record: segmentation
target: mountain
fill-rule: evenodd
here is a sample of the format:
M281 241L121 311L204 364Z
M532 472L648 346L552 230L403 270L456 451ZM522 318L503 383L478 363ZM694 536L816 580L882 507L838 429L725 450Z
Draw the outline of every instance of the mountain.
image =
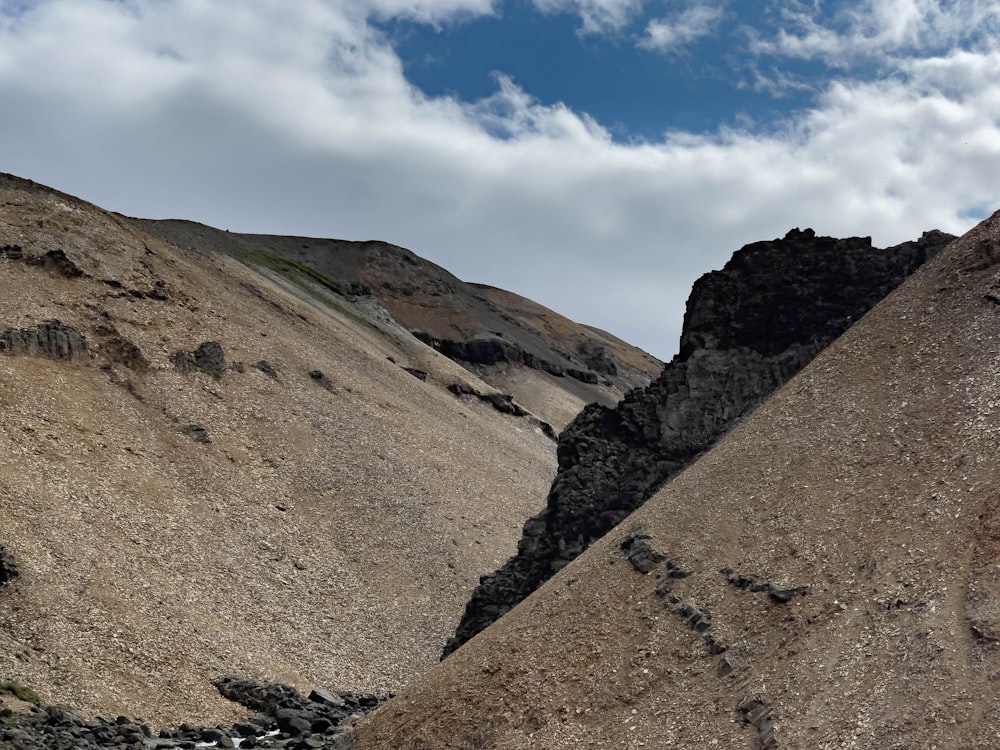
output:
M339 240L230 233L192 222L173 220L133 220L142 230L187 249L204 252L225 252L263 271L277 269L306 272L343 297L386 316L435 349L458 362L560 431L588 403L616 404L626 392L649 383L660 371L664 363L603 331L580 325L517 294L460 280L446 270L401 247L378 241L355 242Z
M586 407L559 437L558 468L543 511L526 522L517 554L496 572L482 579L443 654L447 655L496 620L647 500L659 487L693 462L736 422L765 399L954 237L938 231L926 232L919 240L884 249L873 248L870 237L838 238L817 236L812 230L793 230L781 239L753 243L736 252L723 269L706 274L695 283L688 301L679 353L649 386L632 391L614 407L595 403Z
M352 748L525 748L702 747L749 748L996 748L1000 742L1000 585L1000 472L995 461L1000 383L1000 212L937 255L640 508L507 614L361 723Z
M424 344L366 300L344 297L319 273L260 255L252 265L226 254L178 247L141 231L139 224L68 195L4 174L0 178L0 629L0 676L31 686L51 702L71 704L90 714L138 716L153 723L214 722L244 714L210 685L219 674L366 693L397 690L434 664L478 577L512 555L523 520L538 510L555 469L554 444L544 425L472 373Z

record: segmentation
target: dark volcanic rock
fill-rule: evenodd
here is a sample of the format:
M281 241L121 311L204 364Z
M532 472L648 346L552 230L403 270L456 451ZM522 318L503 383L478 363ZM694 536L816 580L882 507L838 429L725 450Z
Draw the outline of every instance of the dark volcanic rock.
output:
M199 423L192 423L184 426L181 431L197 442L207 444L211 442L207 429Z
M32 328L8 328L0 337L0 352L5 352L10 354L43 357L80 363L89 361L90 357L86 340L78 331L57 320L47 320Z
M517 553L500 570L481 578L454 637L445 645L445 657L513 607L644 502L663 484L702 454L740 418L754 408L922 264L955 238L937 231L926 232L921 239L884 250L873 248L869 238L834 239L795 229L781 239L751 244L738 251L722 270L708 273L695 283L687 307L679 354L649 386L631 391L615 408L589 404L558 438L558 471L542 513L526 522Z
M457 396L473 396L482 401L489 404L499 412L516 417L525 417L541 430L544 434L555 441L557 437L552 425L535 417L529 412L515 402L511 395L496 392L484 393L465 383L452 383L447 386L448 390Z
M194 353L194 362L197 369L212 375L220 376L226 368L226 363L223 348L219 342L211 341L207 341L200 344Z
M78 278L84 275L83 271L69 258L62 249L49 250L46 254L34 260L44 268L52 273L70 278Z
M323 372L319 370L313 370L308 373L310 378L321 387L329 391L333 391L333 384Z
M666 557L652 546L650 536L640 530L631 533L624 539L620 546L635 569L641 573L648 573L659 563L664 561Z
M14 579L19 574L19 570L15 560L6 550L3 545L0 545L0 585L5 584Z
M286 733L297 736L307 735L318 727L327 732L355 716L369 713L392 696L352 693L336 693L319 687L311 692L307 698L292 687L278 683L259 683L227 677L221 677L212 682L223 696L257 712L265 724L273 722Z
M187 373L195 371L199 371L217 378L221 377L226 368L226 363L223 348L219 342L207 341L200 344L194 352L178 351L171 355L170 360L175 367L182 372Z
M564 366L535 355L515 344L496 337L479 337L464 341L458 341L435 338L421 331L411 331L413 336L451 359L464 363L491 365L505 362L516 363L560 377L568 376L585 383L595 384L599 381L595 372Z

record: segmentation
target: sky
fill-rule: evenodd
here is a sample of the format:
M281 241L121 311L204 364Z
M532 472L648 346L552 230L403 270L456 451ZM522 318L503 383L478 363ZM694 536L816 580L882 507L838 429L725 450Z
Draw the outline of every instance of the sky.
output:
M742 245L807 227L830 236L869 235L880 248L913 239L932 227L960 234L1000 207L1000 4L993 0L862 0L858 2L695 0L0 0L0 169L49 185L124 214L152 218L185 218L236 231L385 240L408 248L465 279L518 292L582 323L603 328L665 360L675 354L687 295L696 277L720 266Z

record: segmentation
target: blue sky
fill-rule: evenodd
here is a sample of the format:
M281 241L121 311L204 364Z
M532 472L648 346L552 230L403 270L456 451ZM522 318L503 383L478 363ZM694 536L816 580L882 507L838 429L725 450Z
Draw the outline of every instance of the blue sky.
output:
M429 96L453 96L470 102L490 95L496 87L496 76L506 76L547 106L561 102L600 121L615 139L626 143L636 139L658 140L668 129L710 133L725 125L740 128L750 119L759 127L773 126L784 114L809 105L810 96L807 90L788 88L777 97L755 90L760 60L748 54L748 30L764 23L765 4L741 3L703 21L704 35L660 49L648 46L646 29L670 3L650 3L621 26L603 33L584 31L579 16L567 10L542 14L529 0L516 0L497 5L497 12L441 28L399 17L378 24L397 51L408 79ZM804 79L816 75L818 66L802 61L793 66Z
M409 248L464 278L517 291L581 322L604 328L665 359L674 353L690 284L748 242L781 236L797 225L831 235L870 235L879 247L906 241L933 227L959 233L1000 206L1000 8L994 0L913 0L706 2L699 0L295 0L0 0L0 167L130 215L187 218L235 230L389 241Z

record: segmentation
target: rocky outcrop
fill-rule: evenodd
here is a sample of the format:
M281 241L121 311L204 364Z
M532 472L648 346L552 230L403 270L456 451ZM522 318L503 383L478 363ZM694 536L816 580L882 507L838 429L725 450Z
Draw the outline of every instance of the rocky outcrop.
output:
M19 570L15 560L6 550L2 544L0 544L0 586L4 585L18 576Z
M90 357L86 340L78 331L57 320L47 320L32 328L8 328L0 336L0 353L40 357L80 363L89 361Z
M216 378L220 378L226 369L226 362L223 347L216 341L207 341L200 344L194 352L178 351L173 354L170 359L173 365L182 372L187 373L196 371L204 373Z
M256 712L254 716L230 726L201 727L184 724L175 729L161 729L157 735L141 720L120 716L113 720L99 718L89 719L72 710L60 707L43 705L37 696L20 711L8 711L0 725L0 747L23 750L97 750L131 748L146 750L189 750L196 747L250 747L292 750L309 750L313 748L343 748L349 744L353 724L392 696L334 692L316 687L307 698L290 686L276 683L258 683L221 676L214 684L223 696Z
M955 238L937 231L927 232L919 240L883 250L872 248L870 238L836 239L794 229L781 239L750 244L738 251L722 270L707 274L696 282L688 301L679 353L649 386L631 391L615 408L591 403L559 436L558 471L543 511L526 522L518 551L500 570L481 578L454 637L445 646L444 657L500 617L648 499L660 486L696 459L741 418L787 380L929 258Z
M570 377L584 383L593 384L598 383L598 376L592 371L566 366L532 354L516 344L504 340L495 336L482 336L460 341L436 338L420 331L411 331L413 336L453 360L463 363L486 365L494 365L500 363L514 363L545 372L558 377ZM599 365L604 372L617 373L614 362L606 359L606 353L604 359L598 359Z
M465 383L452 383L447 386L449 391L459 397L470 396L489 404L498 412L512 416L526 418L545 435L553 440L557 440L557 435L551 424L537 418L514 401L512 395L495 392L484 393Z

